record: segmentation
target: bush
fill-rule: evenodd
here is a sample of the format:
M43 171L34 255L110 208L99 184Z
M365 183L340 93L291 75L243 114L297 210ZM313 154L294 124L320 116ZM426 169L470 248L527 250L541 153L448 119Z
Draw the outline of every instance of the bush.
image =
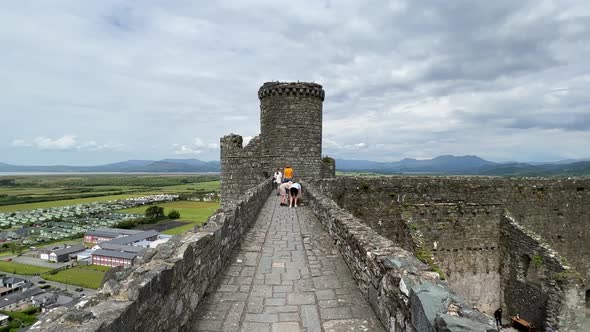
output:
M151 206L146 209L145 214L145 215L147 218L158 219L162 218L164 215L164 208L156 205L155 206Z
M172 209L168 214L168 218L171 219L179 219L180 217L180 213L176 210Z

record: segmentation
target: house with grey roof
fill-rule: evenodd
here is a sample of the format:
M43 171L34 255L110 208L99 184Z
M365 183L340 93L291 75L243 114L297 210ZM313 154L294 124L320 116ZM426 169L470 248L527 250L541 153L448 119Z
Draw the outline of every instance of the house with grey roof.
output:
M52 251L49 255L49 261L58 262L62 262L67 261L70 259L70 255L78 253L83 251L86 249L83 245L79 244L81 245L73 245L69 247L64 248Z
M145 240L152 241L157 239L159 232L152 230L144 231L131 235L123 237L116 238L108 242L112 244L129 245L133 245L138 242Z
M31 305L33 297L42 293L44 293L44 291L37 287L33 287L20 292L13 293L4 297L0 299L0 310L6 310L10 311L17 310L27 307Z
M26 280L18 277L7 277L2 279L2 287L9 288L15 288L21 286L23 286L26 282Z
M91 243L99 243L109 241L121 237L129 236L135 234L140 233L143 231L136 230L132 230L113 228L98 228L95 230L90 230L86 232L84 238L84 242Z

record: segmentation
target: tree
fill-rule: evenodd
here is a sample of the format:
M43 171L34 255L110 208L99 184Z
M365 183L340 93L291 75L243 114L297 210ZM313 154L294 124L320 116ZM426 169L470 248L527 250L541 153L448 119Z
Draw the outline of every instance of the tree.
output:
M176 210L172 209L168 214L168 218L171 219L179 219L180 217L180 213Z
M145 214L146 217L154 219L158 219L164 217L164 209L163 207L155 206L151 206L146 209Z

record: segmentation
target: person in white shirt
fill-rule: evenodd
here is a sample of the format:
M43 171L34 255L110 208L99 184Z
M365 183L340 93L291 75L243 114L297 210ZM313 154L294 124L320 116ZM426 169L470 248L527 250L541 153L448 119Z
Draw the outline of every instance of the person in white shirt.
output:
M279 189L280 184L281 186L282 180L282 172L281 174L280 169L277 168L273 176L274 178L273 182L276 184L277 192L277 196L281 195L280 194Z
M295 207L297 207L298 198L302 193L302 188L300 184L295 182L289 187L290 195L290 202L289 207L293 207L293 202Z

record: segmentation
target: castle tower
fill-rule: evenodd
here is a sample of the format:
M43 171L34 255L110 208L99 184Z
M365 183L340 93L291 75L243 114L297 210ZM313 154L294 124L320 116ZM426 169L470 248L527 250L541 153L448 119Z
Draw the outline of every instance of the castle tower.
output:
M265 172L271 174L275 168L282 168L289 163L295 171L295 178L308 177L320 177L322 166L322 106L325 94L321 85L315 83L293 82L268 82L263 84L258 93L261 111L261 148L262 166Z

